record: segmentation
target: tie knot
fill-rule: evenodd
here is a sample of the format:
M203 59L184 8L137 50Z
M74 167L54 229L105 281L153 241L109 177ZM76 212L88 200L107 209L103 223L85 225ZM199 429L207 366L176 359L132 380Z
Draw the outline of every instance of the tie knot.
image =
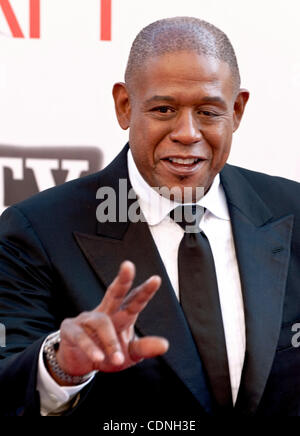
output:
M183 205L177 207L170 212L170 216L177 224L181 226L186 233L197 233L201 231L199 227L200 222L205 210L202 206L196 205Z

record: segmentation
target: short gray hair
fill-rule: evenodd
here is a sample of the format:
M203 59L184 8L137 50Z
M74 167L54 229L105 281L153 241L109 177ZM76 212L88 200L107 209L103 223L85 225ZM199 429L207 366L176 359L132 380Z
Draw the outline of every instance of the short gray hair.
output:
M232 73L234 88L240 88L240 75L237 61L235 53L231 43L225 33L213 25L203 20L192 17L175 17L173 18L162 19L152 23L141 30L133 42L130 52L125 74L125 81L128 86L135 72L142 70L146 60L153 57L180 51L191 51L203 55L213 57L228 64Z

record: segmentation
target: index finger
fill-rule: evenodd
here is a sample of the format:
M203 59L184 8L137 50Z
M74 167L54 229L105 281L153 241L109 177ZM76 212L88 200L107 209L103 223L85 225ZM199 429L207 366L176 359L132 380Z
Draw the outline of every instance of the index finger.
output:
M122 304L125 297L132 286L135 275L135 266L132 262L128 261L124 261L121 265L117 276L107 289L107 290L103 299L99 305L95 310L101 312L111 315L115 313L119 309Z
M136 288L131 291L124 299L119 311L115 314L113 319L117 331L121 331L127 328L131 325L134 325L135 322L140 313L154 296L158 290L161 284L161 278L158 276L152 276L145 282Z

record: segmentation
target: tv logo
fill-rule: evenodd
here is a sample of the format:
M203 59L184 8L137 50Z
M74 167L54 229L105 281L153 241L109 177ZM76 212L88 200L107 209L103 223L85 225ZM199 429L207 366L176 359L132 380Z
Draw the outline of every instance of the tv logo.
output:
M109 41L111 40L112 0L100 0L100 40L105 41ZM11 0L0 0L0 7L2 10L3 14L10 29L11 33L14 38L25 38L24 32L22 30L17 17L11 4ZM41 0L27 0L29 3L29 38L40 38L41 30L41 21L40 16L41 4Z
M96 172L101 168L102 160L102 153L98 148L92 147L41 147L43 148L30 147L0 146L0 214L7 207L25 199L41 191L83 176Z

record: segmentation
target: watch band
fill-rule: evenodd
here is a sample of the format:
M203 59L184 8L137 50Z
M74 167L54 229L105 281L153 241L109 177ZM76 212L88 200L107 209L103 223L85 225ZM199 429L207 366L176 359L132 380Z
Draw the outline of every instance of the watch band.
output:
M48 365L52 371L62 382L66 382L66 384L76 385L81 384L87 381L95 372L95 370L85 375L79 376L73 376L69 374L62 370L62 369L59 365L56 357L56 353L59 347L60 339L60 333L59 331L47 337L44 347L43 353Z

